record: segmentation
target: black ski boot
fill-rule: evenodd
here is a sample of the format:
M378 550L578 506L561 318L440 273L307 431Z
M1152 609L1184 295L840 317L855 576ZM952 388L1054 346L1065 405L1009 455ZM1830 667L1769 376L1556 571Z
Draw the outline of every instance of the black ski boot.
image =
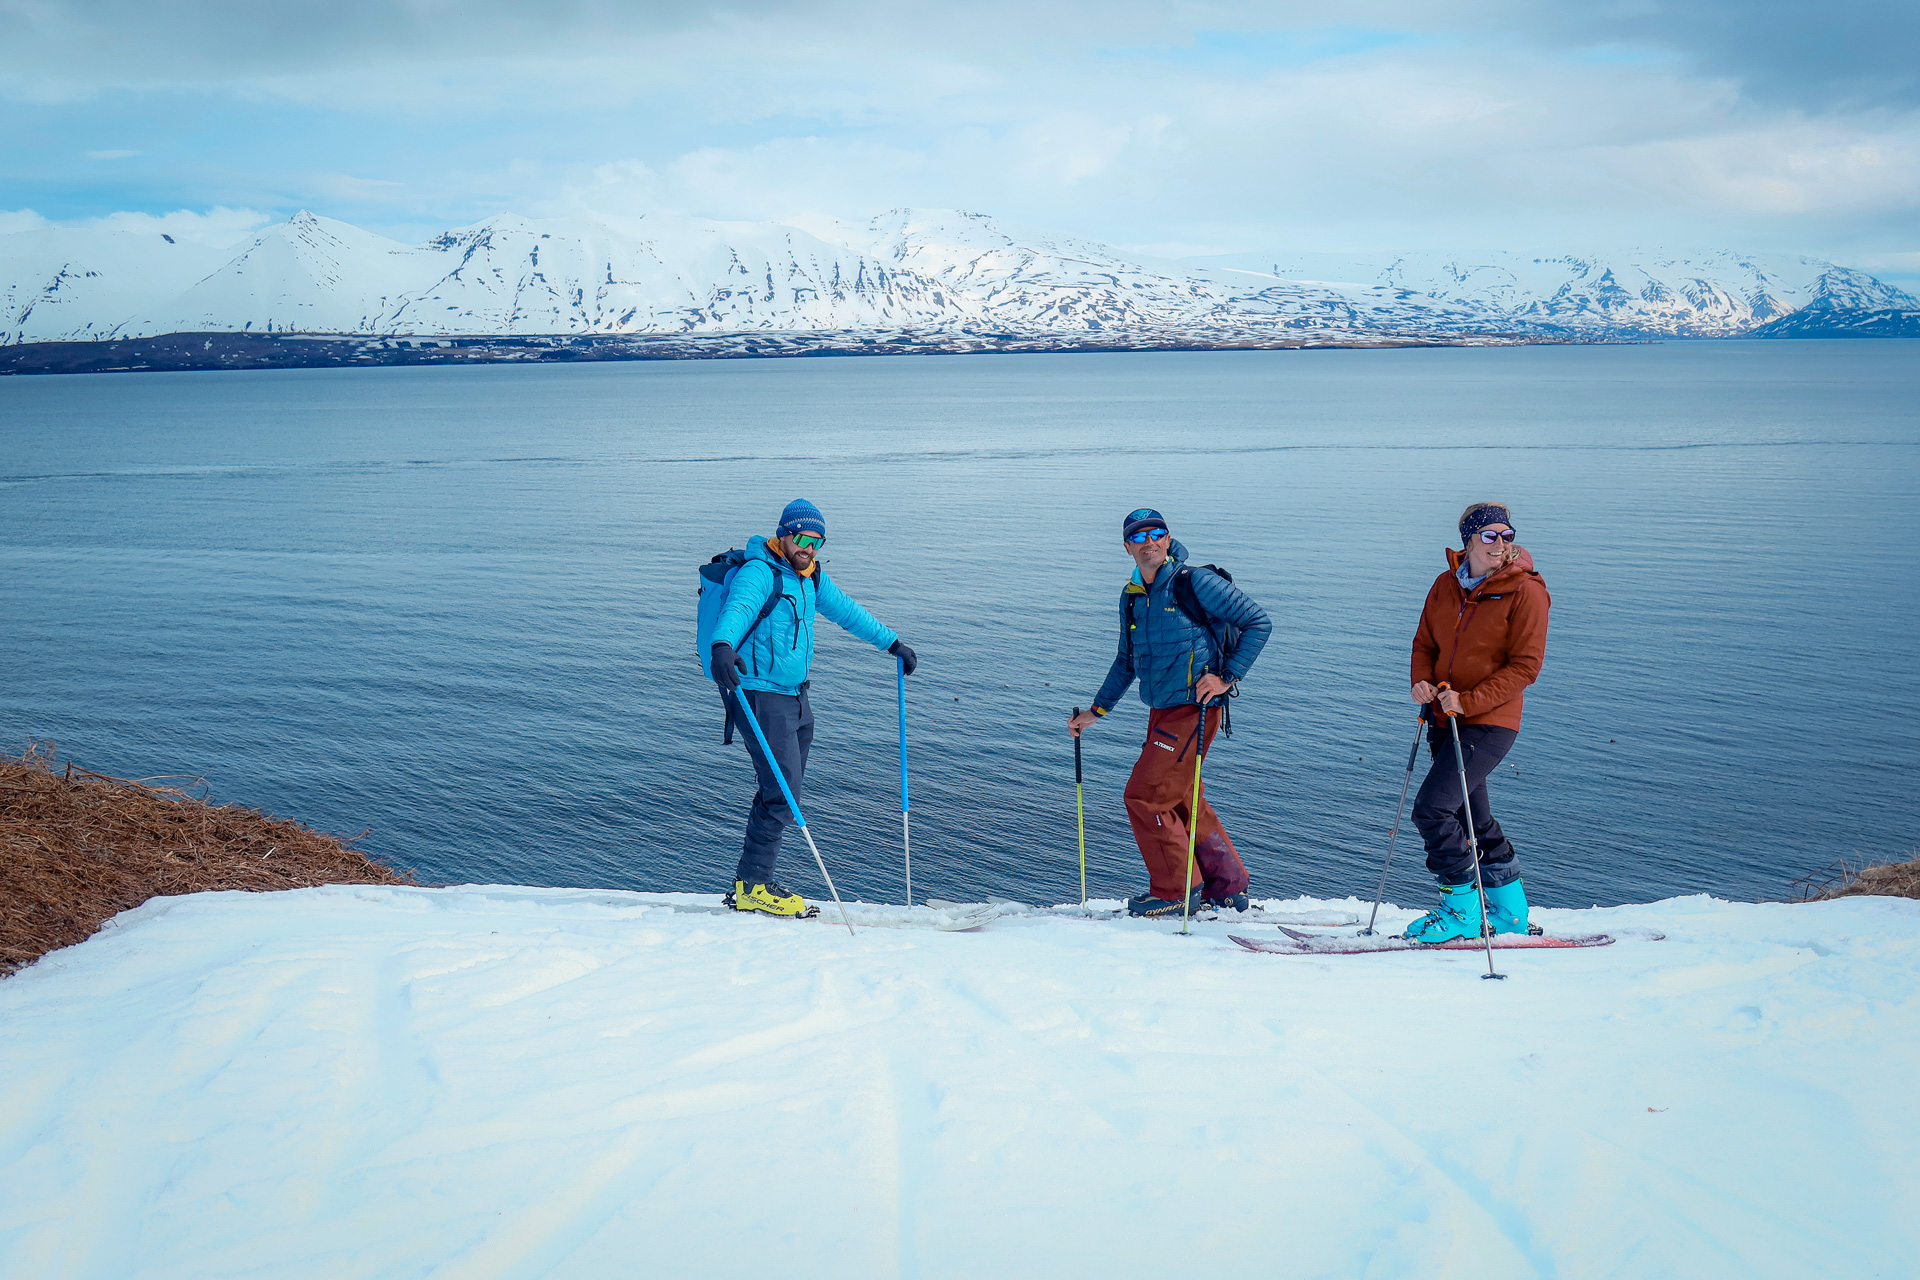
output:
M1250 901L1248 893L1242 892L1219 898L1208 898L1203 900L1203 904L1206 908L1223 912L1228 911L1243 913L1250 909Z
M1127 911L1130 916L1159 918L1187 914L1198 914L1203 907L1202 890L1196 886L1186 904L1177 899L1168 900L1158 899L1145 894L1127 899Z

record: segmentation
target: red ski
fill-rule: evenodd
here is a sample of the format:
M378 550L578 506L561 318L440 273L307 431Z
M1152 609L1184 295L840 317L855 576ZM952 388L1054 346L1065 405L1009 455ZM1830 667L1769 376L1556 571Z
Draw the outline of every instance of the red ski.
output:
M1233 942L1250 951L1286 955L1325 955L1407 951L1483 951L1485 943L1479 939L1462 938L1435 944L1418 943L1401 937L1313 936L1307 935L1258 940L1229 934ZM1492 944L1495 951L1514 949L1563 949L1611 945L1616 939L1606 934L1554 937L1513 934L1502 934L1495 937Z

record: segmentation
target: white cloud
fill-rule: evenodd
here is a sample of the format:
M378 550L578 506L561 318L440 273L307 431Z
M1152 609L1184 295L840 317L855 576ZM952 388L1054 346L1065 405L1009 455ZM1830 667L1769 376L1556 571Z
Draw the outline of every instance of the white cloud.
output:
M175 238L216 247L227 247L239 242L255 230L275 220L271 215L257 210L217 207L201 212L183 209L157 215L140 212L116 212L97 217L60 221L50 220L31 210L0 211L0 234L45 229L51 227L106 229L150 234L165 233Z
M310 188L328 201L362 203L392 203L411 199L407 183L396 180L365 177L343 174L323 174L314 176L310 181Z
M135 157L144 154L138 150L111 149L109 150L91 150L84 153L87 159L99 161L109 161Z
M1520 51L1476 55L1419 49L1340 59L1279 73L1234 77L1176 66L1107 77L1081 66L1010 98L998 93L947 105L947 117L902 127L784 137L605 164L562 181L530 172L525 197L548 211L658 209L717 217L861 219L896 204L965 207L1120 243L1175 243L1216 248L1452 248L1509 244L1712 243L1734 234L1742 247L1791 248L1829 241L1821 217L1920 208L1919 119L1906 115L1810 121L1798 112L1753 108L1724 81L1702 81L1665 68L1560 65Z
M53 224L33 210L22 209L10 211L0 210L0 235L42 230Z
M1810 122L1787 121L1760 128L1617 148L1604 157L1616 174L1699 207L1770 214L1878 212L1920 206L1920 132L1863 134Z
M1532 0L1354 0L1331 28L1326 7L1301 0L1151 0L915 6L871 0L731 0L726 4L575 0L535 8L503 0L280 0L269 6L226 0L0 0L0 15L25 14L30 39L0 39L0 91L148 107L171 88L184 99L248 102L355 148L327 153L263 123L257 162L228 159L210 199L290 209L300 203L387 229L464 221L507 207L532 213L661 211L750 219L864 218L898 204L969 208L1107 241L1229 250L1427 248L1625 242L1821 249L1869 238L1875 251L1904 250L1920 225L1920 115L1900 107L1794 106L1748 94L1748 80L1784 83L1800 53L1713 33L1740 19L1730 0L1705 0L1685 22L1645 7ZM1752 0L1789 25L1782 0ZM1587 56L1599 40L1622 41L1604 57ZM1836 15L1866 0L1835 0Z

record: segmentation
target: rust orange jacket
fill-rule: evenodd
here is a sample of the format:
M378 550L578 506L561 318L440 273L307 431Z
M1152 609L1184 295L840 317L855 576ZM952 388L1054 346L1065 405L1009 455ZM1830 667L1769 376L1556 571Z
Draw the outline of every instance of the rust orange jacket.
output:
M1521 727L1525 688L1537 679L1543 665L1551 598L1528 552L1516 545L1513 558L1469 594L1454 575L1465 553L1452 548L1447 549L1448 569L1438 576L1428 592L1412 648L1412 682L1448 682L1460 695L1465 724L1489 724L1517 730Z

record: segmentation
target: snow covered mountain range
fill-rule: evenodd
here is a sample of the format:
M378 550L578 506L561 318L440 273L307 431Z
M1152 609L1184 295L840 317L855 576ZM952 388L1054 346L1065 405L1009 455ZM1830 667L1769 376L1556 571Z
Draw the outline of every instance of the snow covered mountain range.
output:
M137 338L170 333L393 335L711 335L753 333L914 333L1086 341L1091 335L1186 345L1731 335L1817 303L1829 308L1920 308L1920 301L1865 274L1811 259L1652 255L1621 260L1492 258L1472 263L1441 258L1160 260L955 211L896 210L865 223L799 227L670 217L529 219L504 214L412 246L306 212L224 249L159 234L92 228L48 228L0 236L0 344Z
M1495 324L1554 327L1588 337L1734 337L1807 308L1846 312L1920 307L1920 300L1863 272L1814 258L1786 255L1745 255L1720 250L1684 256L1658 251L1630 251L1611 255L1538 256L1504 251L1470 256L1424 254L1365 257L1332 254L1242 255L1194 260L1217 268L1244 269L1290 278L1369 282L1466 307Z

